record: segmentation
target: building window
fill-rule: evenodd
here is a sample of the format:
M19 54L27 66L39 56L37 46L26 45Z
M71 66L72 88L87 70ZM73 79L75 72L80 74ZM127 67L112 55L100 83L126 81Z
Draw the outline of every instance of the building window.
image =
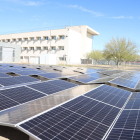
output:
M59 50L64 50L64 46L59 46Z
M23 56L21 56L20 59L23 59Z
M48 50L48 47L43 47L44 50Z
M59 60L62 61L66 61L66 58L62 57L59 57Z
M24 50L28 50L28 47L24 47Z
M5 40L2 40L2 42L5 42Z
M45 40L48 40L48 37L44 37Z
M41 50L41 47L37 47L37 50Z
M52 50L56 50L56 47L51 47Z
M30 47L30 50L34 50L34 47Z
M10 39L8 39L7 42L10 42Z
M41 37L37 37L37 40L41 40Z
M25 41L28 41L28 38L25 38Z
M31 38L31 41L34 41L34 38Z
M19 37L19 41L22 41L21 37L20 39Z
M65 39L65 36L60 36L59 35L60 39Z
M13 39L14 42L16 42L16 39Z
M52 36L52 39L55 40L56 40L56 36Z

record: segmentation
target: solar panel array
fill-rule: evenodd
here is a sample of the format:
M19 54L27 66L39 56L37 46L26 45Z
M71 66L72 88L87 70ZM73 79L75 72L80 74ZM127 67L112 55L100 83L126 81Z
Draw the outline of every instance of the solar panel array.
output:
M33 118L19 125L18 128L38 139L47 140L51 139L53 140L62 139L75 140L79 139L82 140L88 139L89 140L103 139L105 136L108 130L112 125L114 121L122 109L122 107L131 94L132 93L121 89L105 85L100 87L74 99L50 111L48 111ZM109 96L112 97L120 96L120 99L117 98L117 101L112 106L112 103L108 102L104 102L105 96ZM101 93L106 90L109 92L104 96L104 98L101 94ZM118 102L123 98L125 99L121 101L121 105L117 105L117 102ZM98 97L101 95L103 97L97 100L96 96L97 97Z
M140 139L140 115L140 101L140 93L136 92L132 93L129 91L106 85L103 86L85 93L82 95L58 106L50 110L34 115L26 120L15 125L17 128L31 136L37 139L48 140L52 139L53 140L79 140L95 140L100 139L117 140ZM56 79L64 77L87 84L100 79L108 77L109 78L113 75L117 74L118 78L114 79L115 77L109 82L114 84L133 89L139 89L139 84L140 72L135 71L131 72L124 72L117 70L90 69L80 68L74 70L79 73L84 73L84 74L69 77L70 74L73 75L75 72L69 74L68 67L66 68L53 66L51 67L45 67L41 66L40 68L45 70L40 70L34 69L34 66L29 67L17 65L2 64L0 67L0 86L10 86L0 90L0 113L10 110L23 104L31 103L35 100L39 104L43 106L42 102L38 101L41 99L45 99L49 97L57 100L61 100L59 96L62 93L67 94L61 98L66 98L69 91L72 99L74 92L73 88L78 85L65 81L61 80L51 80L43 82L27 75L38 75L50 79ZM13 72L23 76L18 76L14 77L6 74L6 73ZM31 104L31 112L36 110L37 105ZM52 69L61 70L62 72L56 72ZM10 117L11 113L3 115ZM27 86L23 86L24 83L27 83ZM72 88L71 90L66 91L64 90ZM60 94L53 94L62 91ZM9 87L13 85L16 87ZM49 96L51 94L55 95ZM15 113L18 115L18 112Z

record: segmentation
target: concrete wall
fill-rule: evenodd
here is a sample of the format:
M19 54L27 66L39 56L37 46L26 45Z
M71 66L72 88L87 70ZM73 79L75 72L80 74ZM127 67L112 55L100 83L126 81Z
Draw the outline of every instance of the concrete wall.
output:
M73 30L69 29L69 39L68 43L69 41L68 45L69 43L68 50L68 58L67 63L70 64L80 64L81 62L80 56L81 54L81 42L82 36L81 38L81 33L77 32Z

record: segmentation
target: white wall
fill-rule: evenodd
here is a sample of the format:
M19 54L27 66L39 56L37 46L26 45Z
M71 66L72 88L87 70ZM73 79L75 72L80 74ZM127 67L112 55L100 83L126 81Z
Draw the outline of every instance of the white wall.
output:
M87 32L86 43L85 49L85 53L88 52L92 51L92 34L91 34Z
M77 32L73 30L69 29L69 33L68 37L69 35L68 46L68 53L67 64L80 64L81 62L80 58L81 52L81 33Z

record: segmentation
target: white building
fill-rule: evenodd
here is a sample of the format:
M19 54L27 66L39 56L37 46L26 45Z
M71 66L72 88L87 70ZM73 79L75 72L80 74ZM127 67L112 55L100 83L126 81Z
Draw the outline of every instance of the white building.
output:
M74 26L66 27L63 29L48 30L31 32L21 33L12 34L0 35L0 41L2 42L6 42L8 43L21 45L21 62L27 63L31 63L52 64L81 64L82 59L85 59L84 54L91 51L92 50L93 36L94 35L99 35L99 33L94 30L86 25L81 25L83 26Z

